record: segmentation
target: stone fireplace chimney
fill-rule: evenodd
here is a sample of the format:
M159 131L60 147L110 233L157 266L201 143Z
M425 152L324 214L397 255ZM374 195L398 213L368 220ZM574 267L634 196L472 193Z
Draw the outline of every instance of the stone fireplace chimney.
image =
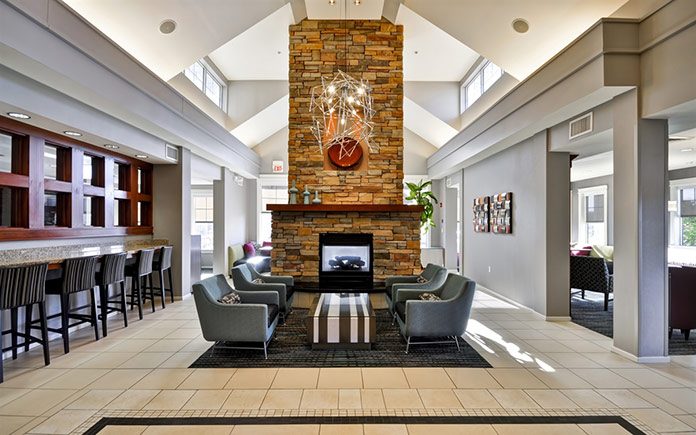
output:
M422 206L403 206L403 27L383 20L306 20L290 26L289 119L289 185L294 181L298 190L320 191L322 205L268 205L272 213L272 270L274 274L293 275L299 283L318 283L320 266L319 235L329 233L372 233L373 251L370 267L374 269L374 280L380 281L391 275L415 274L420 271L420 216ZM340 70L358 80L368 81L372 92L374 116L372 120L374 126L370 149L362 143L363 160L350 170L340 170L328 159L326 146L322 154L311 129L313 121L310 105L313 87L322 84L322 77L330 79ZM357 263L366 260L343 256L335 261L348 258Z

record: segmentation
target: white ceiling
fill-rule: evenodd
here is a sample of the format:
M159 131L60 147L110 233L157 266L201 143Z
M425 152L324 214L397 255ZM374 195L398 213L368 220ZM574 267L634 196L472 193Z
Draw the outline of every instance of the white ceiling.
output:
M346 15L350 19L381 19L384 0L363 0L359 6L356 6L352 0L336 0L334 5L329 4L329 0L305 0L308 19L345 19Z
M403 100L404 122L404 126L423 138L436 147L439 148L456 135L458 131L445 122L441 120L413 101L405 96Z
M610 15L628 0L479 0L403 0L406 6L499 66L516 78L521 81L542 65L601 18ZM530 28L528 32L523 34L516 33L512 28L511 23L515 18L522 18L528 21Z
M232 130L231 133L249 147L254 147L280 129L288 125L289 113L289 95L285 95L274 103L268 106L246 121Z
M469 48L407 7L402 5L399 9L396 21L404 26L404 49L403 53L404 69L404 80L411 81L460 81L478 58L479 54Z
M207 55L267 16L285 4L284 0L88 0L62 0L69 6L130 54L164 80L169 80L197 60ZM159 32L159 26L165 19L171 19L177 22L177 29L167 36Z
M210 58L225 76L229 80L287 80L289 68L288 52L289 40L288 26L293 24L293 16L291 6L287 4L274 12L235 38L209 54Z

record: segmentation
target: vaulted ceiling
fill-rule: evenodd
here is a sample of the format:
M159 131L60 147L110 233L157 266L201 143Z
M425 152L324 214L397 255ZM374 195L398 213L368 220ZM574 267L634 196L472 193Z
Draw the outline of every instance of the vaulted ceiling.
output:
M525 78L601 18L610 15L628 0L362 0L358 6L351 0L336 0L334 6L323 0L62 0L71 8L162 79L168 81L199 59L208 57L227 81L251 81L288 80L288 25L306 17L313 19L379 19L383 16L404 26L404 79L408 82L442 83L449 96L443 94L441 106L433 110L433 96L424 97L417 86L406 87L404 106L404 126L436 147L442 146L457 133L459 128L459 83L482 56L503 67L510 76L511 85ZM233 135L252 148L287 125L287 98L283 97L254 110L254 114L240 123L230 122L227 126ZM519 17L529 24L529 32L517 34L510 24ZM159 25L170 18L178 25L173 33L166 35L159 32ZM422 90L435 89L425 83ZM228 104L246 104L243 100Z

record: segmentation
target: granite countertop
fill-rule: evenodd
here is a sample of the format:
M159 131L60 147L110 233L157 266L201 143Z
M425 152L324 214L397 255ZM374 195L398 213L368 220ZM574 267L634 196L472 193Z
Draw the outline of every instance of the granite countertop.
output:
M164 239L155 239L153 240L137 240L129 241L119 244L110 243L98 244L88 244L68 246L50 246L37 248L15 249L0 251L0 266L14 266L47 262L50 263L59 263L66 259L93 256L98 256L115 253L126 252L132 253L142 249L153 248L157 248L168 245L168 240Z

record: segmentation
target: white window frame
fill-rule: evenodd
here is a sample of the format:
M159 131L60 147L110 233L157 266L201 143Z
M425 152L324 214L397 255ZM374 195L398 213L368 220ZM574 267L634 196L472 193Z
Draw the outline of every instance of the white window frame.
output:
M585 198L588 196L600 194L604 195L603 215L604 231L604 237L601 245L608 245L608 185L599 185L601 186L596 186L578 189L578 239L577 243L585 245L589 243L586 237L586 230L585 225L587 224L586 219Z
M477 101L504 75L504 70L500 67L489 60L484 60L479 66L463 83L460 88L460 114L463 113ZM496 66L500 69L501 73L493 82L486 84L485 79L484 70L491 64ZM480 92L478 97L473 101L468 101L467 92L470 85L473 85L474 80L478 79L480 77Z
M696 178L690 178L686 179L676 180L670 182L670 202L674 201L675 210L669 211L669 246L684 249L696 250L696 247L684 245L681 244L682 240L682 227L681 218L678 211L679 195L680 190L686 188L696 188Z
M184 70L184 76L200 90L204 95L221 109L224 110L225 102L226 86L224 82L204 60L199 60ZM200 88L186 73L193 65L199 65L203 70L203 80ZM216 101L211 98L206 91L207 89L208 80L212 80L219 86L220 90L219 101Z
M284 187L287 192L288 187L289 189L287 175L285 174L261 174L259 178L257 194L257 242L262 243L267 240L262 240L262 232L261 223L263 214L269 214L271 213L263 209L263 200L262 193L264 187ZM298 201L301 201L301 195L298 195Z
M213 223L213 245L214 243L214 196L213 192L212 185L210 189L192 189L191 192L192 197L191 200L191 215L192 227L195 227L196 223ZM213 221L196 221L196 215L195 198L199 197L208 197L213 198ZM214 251L212 249L205 249L201 248L201 252L209 253Z

